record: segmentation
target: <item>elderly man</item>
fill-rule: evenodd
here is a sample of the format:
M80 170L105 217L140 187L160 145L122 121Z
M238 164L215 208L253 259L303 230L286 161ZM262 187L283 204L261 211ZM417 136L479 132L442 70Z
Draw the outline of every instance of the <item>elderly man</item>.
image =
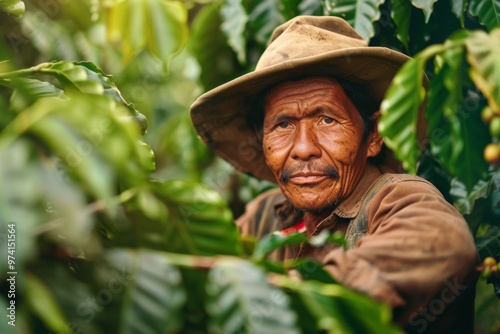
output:
M383 47L370 47L342 18L299 16L278 27L254 71L210 91L199 98L190 109L193 123L201 138L218 154L242 171L278 183L279 189L265 193L248 205L246 213L237 220L243 232L260 237L268 233L303 232L310 236L325 230L345 232L347 248L329 245L318 249L304 244L299 247L288 247L272 255L276 261L310 256L321 262L334 278L348 286L389 304L393 309L394 321L408 332L457 333L473 331L473 324L476 251L473 239L463 218L430 183L418 177L400 173L401 168L384 145L377 129L380 102L395 73L409 57ZM421 139L425 133L424 123L422 118L418 130Z

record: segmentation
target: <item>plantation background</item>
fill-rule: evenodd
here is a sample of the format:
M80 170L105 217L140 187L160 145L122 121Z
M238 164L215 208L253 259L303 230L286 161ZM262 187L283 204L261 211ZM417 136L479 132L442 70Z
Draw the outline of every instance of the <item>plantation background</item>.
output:
M409 172L417 173L433 182L465 216L475 236L481 258L500 256L500 177L498 157L485 159L483 153L488 143L498 147L500 114L500 1L306 0L217 1L115 0L38 0L29 1L5 0L0 2L0 159L0 220L2 228L2 259L7 259L5 244L10 224L16 225L16 328L1 322L0 333L57 333L166 332L199 333L264 332L279 328L288 332L392 332L388 309L337 285L314 264L301 264L312 279L298 284L281 275L290 263L282 266L267 262L265 254L284 244L304 241L296 237L285 240L266 239L262 243L240 238L233 223L249 200L275 185L242 175L207 150L191 128L188 106L203 92L253 69L274 27L299 14L342 16L371 44L392 47L415 58L399 74L382 107L381 131ZM493 287L482 278L478 284L476 328L479 333L500 333L500 304ZM417 109L425 99L429 130L425 143L414 136ZM2 281L1 309L8 306L7 262L2 260L0 275ZM425 72L429 80L430 93L424 96L421 84ZM272 274L275 278L271 286L263 276ZM488 273L490 283L499 280L495 273ZM326 242L339 242L334 235Z

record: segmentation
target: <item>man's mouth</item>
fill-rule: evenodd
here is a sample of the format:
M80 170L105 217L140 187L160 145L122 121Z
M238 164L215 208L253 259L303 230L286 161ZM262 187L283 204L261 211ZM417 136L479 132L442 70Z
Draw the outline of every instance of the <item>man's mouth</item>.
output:
M318 172L299 172L290 175L289 180L292 184L301 185L312 185L321 182L327 178L328 178L328 175Z
M337 172L333 167L329 166L319 170L297 170L289 169L285 170L281 176L280 180L282 184L286 184L288 182L298 185L313 185L323 181L328 178L336 180L340 177Z

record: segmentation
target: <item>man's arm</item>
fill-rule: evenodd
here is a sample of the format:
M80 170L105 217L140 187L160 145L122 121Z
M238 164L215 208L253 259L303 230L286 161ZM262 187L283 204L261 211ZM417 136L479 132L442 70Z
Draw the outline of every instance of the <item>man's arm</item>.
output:
M477 255L474 241L467 225L463 218L451 205L446 202L437 189L425 181L404 181L388 184L372 199L367 208L369 227L367 235L359 239L357 247L349 250L338 248L328 253L323 260L326 269L339 281L351 288L365 292L375 298L388 303L396 310L396 318L403 324L418 320L420 316L426 316L429 323L446 310L461 294L466 294L465 287L470 282L469 290L474 290L475 282L474 268L477 262ZM423 314L432 301L437 298L434 313Z

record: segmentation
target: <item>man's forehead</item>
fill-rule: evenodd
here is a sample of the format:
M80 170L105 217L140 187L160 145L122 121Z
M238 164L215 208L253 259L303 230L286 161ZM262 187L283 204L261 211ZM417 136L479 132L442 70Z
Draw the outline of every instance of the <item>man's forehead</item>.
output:
M324 98L334 98L337 103L343 104L347 103L348 98L339 82L333 78L323 77L307 77L299 80L292 80L283 82L277 85L267 92L264 101L264 110L268 109L269 106L274 105L274 106L283 104L300 102L306 99L312 99L319 101Z
M328 77L316 76L312 76L299 79L291 80L284 81L277 84L268 91L266 95L266 100L270 95L282 94L286 95L287 91L299 88L306 88L310 86L322 85L328 87L337 87L341 88L340 84L336 79Z

